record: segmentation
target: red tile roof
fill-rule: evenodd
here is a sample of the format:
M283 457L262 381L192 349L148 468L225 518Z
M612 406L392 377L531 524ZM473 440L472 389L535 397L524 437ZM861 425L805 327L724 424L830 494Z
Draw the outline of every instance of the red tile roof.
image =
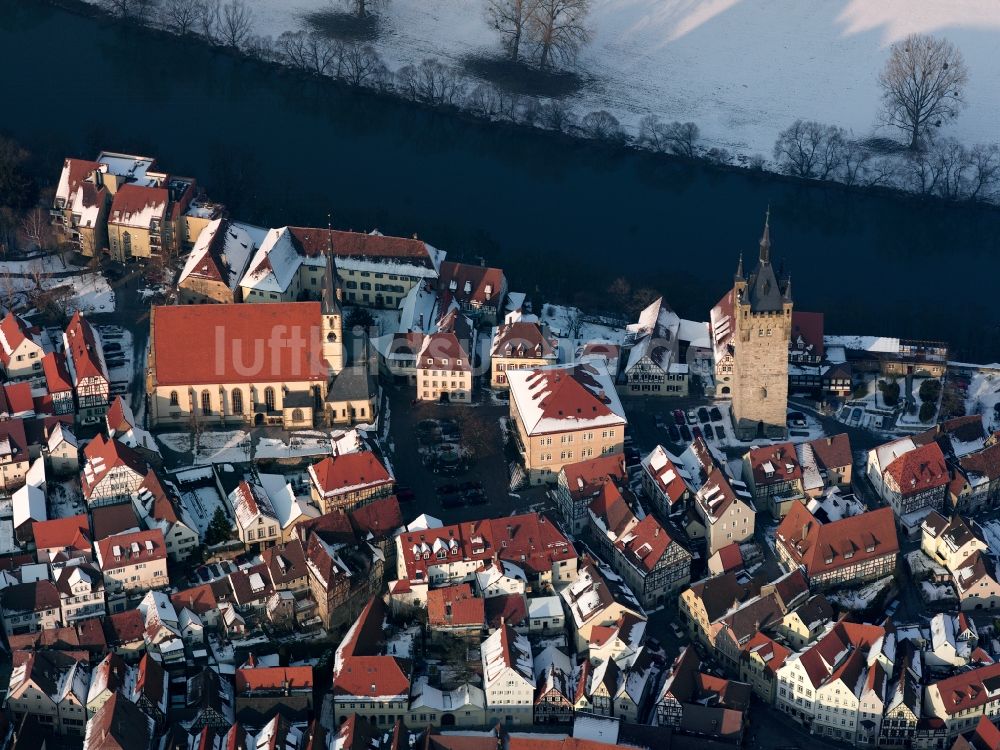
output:
M122 612L113 614L103 619L106 640L108 644L114 646L143 640L145 629L145 622L140 612L136 609L130 609Z
M342 668L333 681L333 695L344 695L370 698L384 696L409 695L410 680L401 667L400 661L394 656L352 656L344 660Z
M1000 689L1000 663L971 670L939 681L930 685L927 689L936 689L939 693L941 701L946 712L951 715L979 707L995 699L996 692Z
M81 312L76 312L72 318L66 329L64 337L67 347L68 361L72 370L75 385L88 378L108 379L103 352L103 348L95 332Z
M100 162L74 158L68 158L64 160L63 173L67 177L66 184L66 192L63 196L60 190L60 197L66 198L68 208L79 185L83 182L96 170L102 167ZM61 178L59 187L63 187Z
M91 510L91 520L94 538L99 540L134 529L142 529L131 503L120 503L113 505L107 505L96 507Z
M439 288L445 308L453 298L461 304L497 305L504 286L504 275L502 269L445 261L440 266Z
M631 563L644 573L650 573L660 561L673 541L663 526L651 515L648 515L627 534L616 542L615 546L627 561Z
M851 465L853 460L849 437L845 432L837 435L814 439L808 443L811 447L814 455L820 467L827 470Z
M120 187L113 198L108 223L148 228L153 218L164 220L167 215L167 206L169 202L169 194L166 188L149 187L132 184L125 184ZM136 223L141 219L141 224Z
M1000 441L979 451L963 457L959 462L962 469L967 472L979 474L992 481L1000 478Z
M809 312L794 310L792 314L792 326L790 348L792 352L799 351L811 357L817 357L821 359L824 355L824 313Z
M472 368L472 364L469 354L466 350L466 344L452 331L440 331L424 336L418 356L418 367L422 369L442 370L452 372L469 372Z
M326 253L331 244L335 257L375 259L404 259L433 269L433 262L425 242L415 239L387 236L380 234L373 234L332 230L321 228L287 227L291 234L298 243L304 255L315 257Z
M85 466L81 474L81 486L85 498L89 498L97 485L103 480L112 469L121 466L126 466L139 476L145 476L150 469L143 458L132 449L115 440L108 440L100 433L84 447Z
M783 482L793 482L802 479L802 471L793 445L789 441L761 447L752 447L747 454L756 487Z
M218 605L213 588L210 584L205 584L174 593L170 595L171 602L178 612L183 608L187 608L196 614L201 615L216 609Z
M929 442L896 458L885 469L885 474L892 477L904 497L931 489L946 486L951 479L941 449L936 442Z
M506 358L526 358L533 359L547 357L555 357L556 353L552 341L546 338L539 324L534 322L517 321L499 326L492 342L492 356Z
M159 706L163 703L165 683L163 667L147 653L143 654L138 667L134 696L143 695L155 706Z
M262 667L256 666L251 668L241 668L236 671L235 678L235 687L237 695L249 695L255 692L262 692L288 689L292 690L313 689L313 670L311 666L297 667Z
M596 497L590 502L588 507L591 514L610 532L616 537L625 532L629 525L637 523L637 519L624 499L615 484L608 482L601 486Z
M365 451L334 456L329 456L309 467L310 476L314 485L323 496L334 495L363 488L384 485L393 481L387 469L374 453Z
M20 414L25 413L29 414L34 411L34 401L32 395L32 391L31 384L26 381L15 383L8 383L3 386L4 397L7 404L7 411L12 414Z
M643 470L658 490L664 496L671 507L681 500L690 490L688 483L682 476L679 469L674 463L665 449L661 446L657 446L641 462Z
M624 422L624 418L614 412L609 405L613 403L610 394L605 393L602 382L594 377L594 368L584 364L567 368L539 369L531 371L525 382L526 392L525 396L533 402L538 413L538 420L524 426L532 433L540 420L591 420L617 416Z
M625 467L624 456L619 454L610 454L605 456L565 465L561 470L565 475L567 488L571 496L576 500L590 497L596 494L604 483L611 481L620 484L624 483L627 476Z
M734 542L719 549L716 553L719 557L723 572L742 569L743 565L743 560L739 544Z
M47 388L50 394L63 393L72 390L72 385L64 354L60 353L49 353L44 356L42 360L43 371L45 375Z
M261 384L327 380L328 367L322 356L321 308L319 302L297 302L248 305L209 305L157 306L152 309L151 320L153 342L150 358L155 370L155 381L158 386L228 383L246 383Z
M134 415L131 414L131 410L126 408L124 400L122 396L118 394L112 401L106 413L105 418L109 431L117 433L122 433L127 432L135 427L134 420Z
M449 548L453 541L458 547L462 560L488 560L497 554L501 560L511 561L533 574L549 571L554 562L575 559L576 551L559 529L543 515L534 512L495 519L485 519L436 528L402 533L399 538L408 578L427 577L427 568L437 563L433 548L438 540ZM428 555L427 559L422 558L425 551Z
M757 632L743 647L743 651L747 653L757 653L764 661L765 669L773 673L777 672L792 653L788 648L761 632Z
M29 460L29 455L23 419L9 419L0 421L0 443L6 441L10 449L10 456L2 459L4 463L13 462L25 462Z
M861 564L870 559L898 553L899 547L892 508L885 507L822 525L802 503L795 502L777 530L776 543L781 545L795 561L804 566L810 577L842 567Z
M527 616L527 606L524 595L519 593L503 594L491 597L485 600L485 613L489 628L494 629L499 627L502 621L515 628L520 625L526 624Z
M24 319L12 312L8 312L6 316L0 322L0 329L3 345L0 345L0 360L5 366L9 364L12 354L25 339L31 337L32 327Z
M36 549L65 548L89 552L92 548L88 518L86 514L81 514L75 516L34 522L32 526Z
M485 622L484 600L475 596L469 583L463 583L430 590L427 596L428 621L431 627L459 627L468 626L481 628Z
M159 528L149 530L111 536L97 541L98 560L103 571L116 569L126 566L157 561L167 558L163 535Z
M377 540L393 533L404 525L398 500L394 494L387 497L379 498L350 512L348 516L355 532L361 538L366 538L370 535Z

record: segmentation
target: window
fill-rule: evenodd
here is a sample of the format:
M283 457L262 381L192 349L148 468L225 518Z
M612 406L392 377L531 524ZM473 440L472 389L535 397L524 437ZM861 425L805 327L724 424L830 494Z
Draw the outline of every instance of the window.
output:
M174 407L179 406L179 396L177 391L170 391L170 406Z
M292 420L295 422L299 422L303 421L304 417L302 409L294 408L292 414Z
M265 406L267 411L274 411L275 407L275 393L273 387L266 387L264 394L265 402Z
M128 257L130 257L132 253L132 249L131 238L130 233L126 231L122 235L123 253Z
M243 414L243 400L242 391L238 390L233 391L231 396L232 404L232 410L234 414Z
M203 414L207 415L211 415L212 411L211 406L211 396L208 390L203 390L201 393L201 407Z

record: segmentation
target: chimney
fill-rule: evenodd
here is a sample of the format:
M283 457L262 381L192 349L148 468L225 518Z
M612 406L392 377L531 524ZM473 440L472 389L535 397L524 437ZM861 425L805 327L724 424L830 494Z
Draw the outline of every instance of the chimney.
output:
M807 537L808 533L809 525L808 521L807 521L803 523L802 532L802 537L803 539Z
M654 529L654 537L658 537L659 531L660 531L660 527L658 526L657 525Z

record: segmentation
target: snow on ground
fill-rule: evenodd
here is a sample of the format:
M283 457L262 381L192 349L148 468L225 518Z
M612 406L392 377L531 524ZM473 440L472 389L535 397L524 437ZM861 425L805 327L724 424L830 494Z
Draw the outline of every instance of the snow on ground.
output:
M926 574L931 574L937 576L946 576L950 575L947 569L935 562L921 550L917 549L912 551L906 555L906 559L912 574L915 578L919 578Z
M920 581L920 592L923 599L927 602L957 600L957 597L952 586L948 584L934 583L927 581Z
M112 290L106 278L100 273L90 273L72 277L52 278L53 286L60 286L64 284L71 284L74 290L74 295L68 306L70 310L86 312L113 312L115 308L115 294Z
M991 552L995 555L1000 554L1000 520L991 520L980 524L986 541Z
M625 331L623 327L595 322L577 308L546 303L542 307L540 321L548 325L553 333L561 339L560 350L566 349L571 357L579 344L600 341L609 341L619 344L623 343ZM570 339L565 345L562 339Z
M46 491L48 503L48 516L53 519L73 516L87 512L78 477L74 476L60 480L49 480L46 484Z
M412 656L414 643L419 636L419 626L411 626L400 630L388 639L386 645L386 654L393 655L402 658L409 658Z
M892 583L892 576L887 576L856 589L846 590L840 590L827 594L827 598L832 602L848 610L859 610L868 608L872 605L880 593Z
M195 451L195 435L189 432L160 434L155 436L158 442L169 451L181 454L192 454L194 464L204 464L230 462L237 463L249 461L250 442L248 433L240 430L214 432L210 431L202 432Z
M278 459L327 455L332 454L332 442L328 436L304 436L300 434L292 434L287 443L280 439L276 438L261 437L257 442L254 454L256 459Z
M36 272L49 273L58 273L72 270L76 267L67 267L61 257L57 255L46 255L40 257L24 260L5 260L0 263L0 273L21 274L29 275Z
M1000 57L994 53L1000 38L1000 4L987 0L830 0L821 3L796 0L592 0L588 21L594 40L580 54L577 69L594 78L571 102L580 114L599 109L609 109L634 135L641 116L652 111L666 120L695 121L708 144L770 157L777 134L799 117L839 125L862 135L872 131L879 106L877 76L891 44L914 32L946 36L960 48L970 70L966 109L948 132L968 143L996 141L995 124L1000 117ZM392 0L383 12L385 30L374 45L392 70L431 56L459 66L463 56L498 52L497 36L486 23L482 0ZM257 32L276 37L283 31L301 28L301 13L329 8L331 0L253 0Z
M1000 429L1000 415L995 408L1000 402L1000 372L993 374L978 373L973 377L969 386L966 401L966 413L971 414L982 414L985 428L990 432Z
M229 516L227 505L216 487L212 485L183 491L181 493L181 501L187 517L195 526L200 538L203 539L214 516L217 508L222 507L224 512Z

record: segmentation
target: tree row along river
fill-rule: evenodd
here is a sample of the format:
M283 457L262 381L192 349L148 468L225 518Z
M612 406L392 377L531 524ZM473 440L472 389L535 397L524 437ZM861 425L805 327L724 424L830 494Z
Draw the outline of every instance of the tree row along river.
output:
M927 203L904 197L793 181L767 174L717 170L640 152L600 147L539 132L482 123L302 77L234 57L198 42L76 15L39 2L0 0L0 127L50 163L55 181L63 156L94 157L99 150L135 151L155 156L164 170L195 177L239 219L267 226L324 224L329 213L338 228L418 235L456 258L504 267L514 289L598 307L612 279L624 275L636 286L655 287L685 317L702 319L730 285L740 251L752 261L768 204L771 209L773 255L791 275L797 309L825 312L827 333L863 333L950 341L956 359L1000 361L1000 316L998 312L1000 211L988 207Z

